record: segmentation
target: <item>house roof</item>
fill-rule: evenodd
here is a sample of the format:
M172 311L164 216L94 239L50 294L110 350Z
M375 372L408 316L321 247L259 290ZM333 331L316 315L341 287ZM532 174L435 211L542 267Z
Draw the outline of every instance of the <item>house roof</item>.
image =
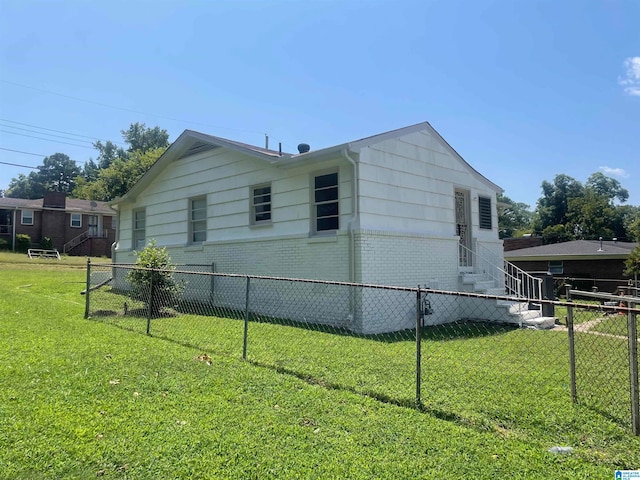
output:
M315 161L347 152L357 152L361 149L388 139L397 138L412 133L426 130L431 134L437 137L450 152L467 166L475 176L498 192L503 192L501 188L482 175L460 156L428 122L423 122L417 124L362 138L357 140L303 153L294 154L267 149L243 143L190 130L186 130L177 138L154 164L123 197L119 197L112 201L111 206L130 200L134 200L137 195L146 188L165 167L174 160L197 153L218 148L226 148L230 150L240 152L282 167L303 165L308 162Z
M508 251L504 254L505 259L509 261L528 260L534 261L551 259L556 260L603 259L622 258L626 258L634 248L638 246L638 243L628 242L589 240L577 240L567 242L538 246Z
M82 213L93 213L107 215L115 215L114 211L107 202L95 201L79 199L66 198L66 206L64 211ZM43 210L45 209L43 206L44 198L36 199L4 198L0 198L0 209L20 209ZM55 208L45 208L48 209L59 210Z

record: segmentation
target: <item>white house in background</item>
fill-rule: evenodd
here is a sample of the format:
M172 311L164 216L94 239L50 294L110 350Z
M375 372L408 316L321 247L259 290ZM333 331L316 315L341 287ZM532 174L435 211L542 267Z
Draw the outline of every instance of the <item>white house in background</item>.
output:
M118 213L118 234L113 257L116 263L134 263L136 251L155 238L157 246L166 246L175 264L215 263L216 272L276 276L414 287L419 285L445 290L469 288L462 275L473 269L475 254L480 248L502 267L503 247L498 235L496 196L502 189L476 171L426 122L315 151L302 143L297 154L288 154L187 130L183 132L151 168L127 194L111 203ZM370 307L366 297L339 300L318 288L314 289L316 315L304 319L338 325L360 332L370 333L411 328L415 323L415 298L408 298L406 310L390 316ZM282 317L288 314L287 306L299 302L274 283L269 291L255 292L262 300L252 302L253 309ZM430 315L427 323L442 323L470 316L463 300L452 296L450 305ZM244 306L244 293L234 294L221 287L205 300L228 305ZM499 281L493 286L504 292ZM382 295L379 291L360 295Z

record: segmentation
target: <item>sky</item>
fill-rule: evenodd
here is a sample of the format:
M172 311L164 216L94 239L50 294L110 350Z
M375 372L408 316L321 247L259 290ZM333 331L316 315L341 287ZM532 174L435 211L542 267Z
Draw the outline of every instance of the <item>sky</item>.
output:
M270 146L292 153L301 142L316 150L427 120L470 165L505 190L506 196L535 208L542 182L564 173L584 183L592 173L601 172L619 181L630 193L628 204L640 205L640 0L441 0L248 1L164 0L56 1L0 0L0 190L21 173L27 175L47 156L63 152L81 165L98 154L91 144L97 140L122 142L121 132L135 122L166 129L174 141L186 128L263 147L268 133Z

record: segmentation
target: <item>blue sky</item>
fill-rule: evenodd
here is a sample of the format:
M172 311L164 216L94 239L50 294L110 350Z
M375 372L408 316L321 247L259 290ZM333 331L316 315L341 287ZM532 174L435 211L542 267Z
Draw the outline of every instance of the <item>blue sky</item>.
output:
M629 204L640 205L640 2L636 0L374 1L167 1L58 1L0 0L0 162L37 167L47 155L62 151L81 164L97 154L90 146L92 139L121 141L120 131L135 121L168 129L172 141L186 128L262 146L267 132L272 147L282 141L284 151L294 151L301 141L318 149L427 120L472 166L503 188L510 198L536 206L541 182L563 172L583 182L599 170L619 180L630 193ZM31 169L0 164L0 188L6 188L12 178Z

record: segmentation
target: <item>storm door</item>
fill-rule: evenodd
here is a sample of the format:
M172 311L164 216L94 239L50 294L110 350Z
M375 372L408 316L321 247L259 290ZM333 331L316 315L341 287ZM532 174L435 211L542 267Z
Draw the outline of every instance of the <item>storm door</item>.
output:
M469 206L469 191L455 190L455 213L456 233L459 237L459 267L463 268L467 267L471 268L473 265L472 256L471 233L470 211Z

